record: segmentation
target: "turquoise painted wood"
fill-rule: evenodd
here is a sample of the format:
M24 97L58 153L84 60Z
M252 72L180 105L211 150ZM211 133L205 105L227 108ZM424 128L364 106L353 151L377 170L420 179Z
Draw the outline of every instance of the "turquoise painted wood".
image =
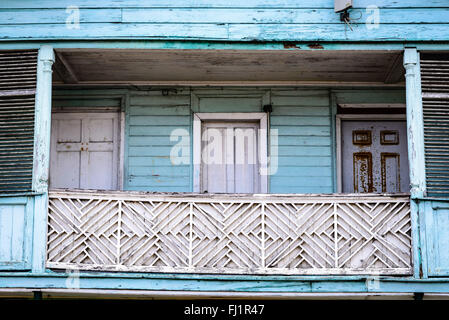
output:
M426 273L429 277L449 276L449 200L441 201L424 200L423 206L420 207L424 210L419 213L424 216L422 220L424 230L425 238L423 239L426 253L425 255L427 268Z
M48 201L47 198L49 173L50 155L51 118L52 106L52 65L55 59L53 47L46 45L42 45L39 50L38 56L37 75L36 93L35 100L35 119L34 142L33 169L33 176L32 187L33 191L40 194L34 200L35 206L33 210L33 228L29 235L32 235L32 259L31 264L33 272L42 272L45 270L46 248L47 212Z
M124 189L129 190L138 190L168 192L191 192L190 140L191 128L190 94L189 90L179 90L174 94L171 90L168 95L163 95L162 91L135 92L130 92L129 104L126 114L126 125L125 176ZM179 154L183 163L175 165L171 161L170 155L174 146L185 146L187 141L188 154ZM182 130L172 142L170 139L170 135L178 129Z
M359 104L357 103L366 104L406 104L406 93L405 89L365 89L351 90L349 89L333 90L336 96L336 103L341 104Z
M334 165L335 160L334 139L334 118L330 116L335 105L331 104L330 95L335 96L334 103L405 103L404 90L396 89L371 90L363 89L344 90L277 88L258 89L254 88L197 89L178 88L164 93L160 90L140 91L132 91L112 89L98 90L56 90L53 97L53 108L78 108L117 107L123 104L126 112L125 131L124 190L132 190L169 192L192 192L192 173L191 158L192 112L262 112L263 105L272 103L273 109L270 118L270 128L278 131L278 139L271 140L271 148L277 148L278 160L278 169L269 179L270 193L331 193L336 191ZM170 161L170 153L175 145L189 151L185 154L179 154L182 163L176 166ZM177 129L183 130L174 141L170 141L170 135Z
M420 218L419 220L420 205L419 201L411 199L410 204L411 229L412 250L413 272L413 276L420 279L423 268L424 270L423 259L422 241L421 239L422 235L420 233Z
M62 1L50 0L35 2L28 0L17 1L5 0L0 3L0 40L51 39L185 39L236 41L395 41L447 40L449 33L449 23L447 19L449 4L445 0L424 1L411 0L403 1L357 1L351 15L357 19L353 21L353 32L339 20L339 15L333 12L333 0L319 0L270 2L266 0L253 0L248 2L203 0L204 1L165 1L149 0L145 1L93 0L66 0ZM380 26L373 28L365 23L372 20L373 12L365 8L376 4L380 10ZM79 7L79 26L66 26L66 20L71 21L74 12L66 8Z
M81 110L84 108L104 108L119 109L121 106L121 98L105 97L93 97L91 96L87 97L83 97L81 92L78 96L71 98L64 93L60 90L57 90L53 96L52 105L53 108L65 109L70 108L80 108ZM115 90L113 91L109 91L110 94L114 94Z
M424 129L421 81L420 60L418 51L414 48L406 48L404 52L404 67L406 71L405 77L406 81L407 126L408 146L408 155L409 159L411 195L412 198L421 197L426 194L426 175L424 137Z
M33 197L5 197L0 199L0 270L26 270L31 268L31 250L32 242L33 210L34 201Z
M275 193L333 193L332 165L331 128L329 90L313 90L271 89L271 100L273 107L273 111L270 116L271 131L277 130L278 134L277 144L271 140L271 148L277 148L278 158L278 171L270 177L270 192Z
M234 7L239 8L245 8L249 7L258 8L277 8L281 7L292 8L321 8L334 9L334 2L331 0L305 0L301 1L293 0L285 0L281 2L282 5L269 0L250 0L243 2L235 0L228 1L226 0L202 0L198 1L194 0L128 0L110 0L106 1L90 0L62 0L58 1L50 0L42 0L38 2L31 0L3 0L4 6L8 8L65 8L71 5L76 5L82 8L134 8L138 7L149 8L174 8L178 7L199 8L230 8ZM424 2L420 0L392 1L385 0L376 0L376 5L382 8L407 8L411 7L424 8L436 8L447 7L447 2L444 0L429 0ZM373 4L371 0L359 0L353 4L355 8L364 8Z
M34 192L43 193L47 191L48 187L48 182L50 155L51 114L52 86L52 65L55 59L53 48L47 45L42 45L38 52L37 75L35 102L35 115L34 138L33 170L32 189Z
M77 49L81 48L86 49L164 49L229 50L297 50L299 49L308 51L325 50L404 50L405 46L411 47L415 47L419 50L449 50L449 41L429 42L389 42L385 41L381 42L323 42L319 44L324 48L319 49L311 43L305 43L293 41L284 41L244 42L185 40L184 41L174 40L167 41L161 40L144 41L136 39L132 40L114 39L92 40L68 40L45 40L45 43L52 46L56 49ZM0 49L4 50L31 49L38 49L41 43L30 40L24 40L22 41L0 41Z
M396 277L380 277L376 285L372 285L375 278L359 276L340 276L336 277L322 276L254 276L250 275L242 276L209 275L142 274L102 273L79 273L79 281L80 289L123 289L157 291L175 291L179 293L192 291L225 292L237 293L242 292L265 293L269 292L278 293L320 293L333 292L338 293L371 292L396 293L400 292L407 293L419 292L434 293L448 293L449 278L427 279L419 279ZM2 272L0 276L0 288L56 288L67 289L71 274L61 273L31 274Z

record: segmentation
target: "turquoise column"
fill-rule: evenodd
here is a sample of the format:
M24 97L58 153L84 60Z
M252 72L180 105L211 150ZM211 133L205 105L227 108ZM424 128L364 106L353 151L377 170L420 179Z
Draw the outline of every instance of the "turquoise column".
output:
M37 83L35 101L35 121L34 144L33 173L32 190L39 195L35 195L34 207L32 247L32 271L36 273L45 272L46 249L47 223L48 189L49 164L50 156L51 111L52 85L52 65L55 59L53 47L46 45L40 47L38 55L37 74Z
M409 158L411 194L412 198L422 198L426 191L424 145L424 132L423 115L422 102L421 83L419 59L419 54L416 48L406 48L404 52L404 65L406 72L405 76L406 80L406 98L407 120L408 154Z
M408 155L409 159L410 177L411 211L412 241L412 251L414 271L414 277L419 279L421 272L421 255L419 213L419 199L425 196L426 190L424 144L424 131L422 102L421 83L419 57L419 53L416 48L406 48L404 52L404 67L406 71L405 77L406 79L406 99L407 121Z

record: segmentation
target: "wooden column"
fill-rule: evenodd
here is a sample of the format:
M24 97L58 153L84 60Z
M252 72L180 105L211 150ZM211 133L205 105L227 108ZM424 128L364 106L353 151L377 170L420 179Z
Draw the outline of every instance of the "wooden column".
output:
M404 52L404 65L406 72L405 76L406 80L406 98L408 150L410 174L411 212L412 251L413 265L413 276L418 279L421 275L421 264L422 260L421 255L419 215L419 198L425 197L426 189L425 160L424 149L424 130L423 117L422 98L419 54L416 48L406 48Z
M34 144L33 171L33 175L32 188L34 192L41 194L35 196L34 200L33 239L32 271L38 273L45 271L47 224L48 186L50 147L51 121L52 77L52 65L55 59L53 47L46 45L40 47L38 55L37 75L37 79L35 103L35 121Z
M419 54L416 48L406 48L404 52L404 65L406 72L405 76L406 80L406 97L407 119L408 154L409 158L411 198L419 198L424 196L426 191L424 145L424 129L422 104L421 81L419 59Z

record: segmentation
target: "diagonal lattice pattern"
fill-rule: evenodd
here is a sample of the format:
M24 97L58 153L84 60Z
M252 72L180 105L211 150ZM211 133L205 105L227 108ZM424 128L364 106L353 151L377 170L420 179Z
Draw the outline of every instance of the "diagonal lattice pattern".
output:
M228 196L190 197L118 193L98 194L67 192L51 192L49 200L47 265L51 268L76 268L86 270L114 270L127 271L265 274L411 274L411 227L409 201L406 197L299 197L268 196L261 199Z

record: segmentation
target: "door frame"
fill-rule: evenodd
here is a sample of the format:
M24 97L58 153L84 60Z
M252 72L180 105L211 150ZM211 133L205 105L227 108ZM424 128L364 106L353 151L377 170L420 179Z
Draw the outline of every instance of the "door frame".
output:
M259 129L261 130L258 135L259 141L258 151L260 184L260 193L268 193L268 175L262 175L261 172L267 172L268 156L267 152L268 148L268 118L266 113L194 113L193 116L193 192L201 193L201 148L202 122L207 120L226 121L253 121L255 120L259 122ZM263 162L259 160L263 158ZM264 132L267 134L260 134Z
M51 117L55 114L70 113L93 113L97 114L106 113L116 113L118 116L118 142L117 140L118 146L117 145L118 150L117 155L118 155L117 164L117 190L123 190L124 186L124 165L125 135L125 112L120 110L107 110L91 109L87 108L83 109L77 108L68 108L60 110L58 109L53 109ZM52 150L50 150L50 157L52 153ZM52 133L50 133L50 137L52 138ZM50 147L52 147L52 143L50 143ZM51 166L51 160L50 162L50 168ZM49 167L49 171L51 170Z
M406 120L406 114L336 114L336 131L335 135L336 151L336 159L337 181L337 193L342 193L342 139L341 124L342 120L359 120L363 121L370 120L396 121L401 120Z

